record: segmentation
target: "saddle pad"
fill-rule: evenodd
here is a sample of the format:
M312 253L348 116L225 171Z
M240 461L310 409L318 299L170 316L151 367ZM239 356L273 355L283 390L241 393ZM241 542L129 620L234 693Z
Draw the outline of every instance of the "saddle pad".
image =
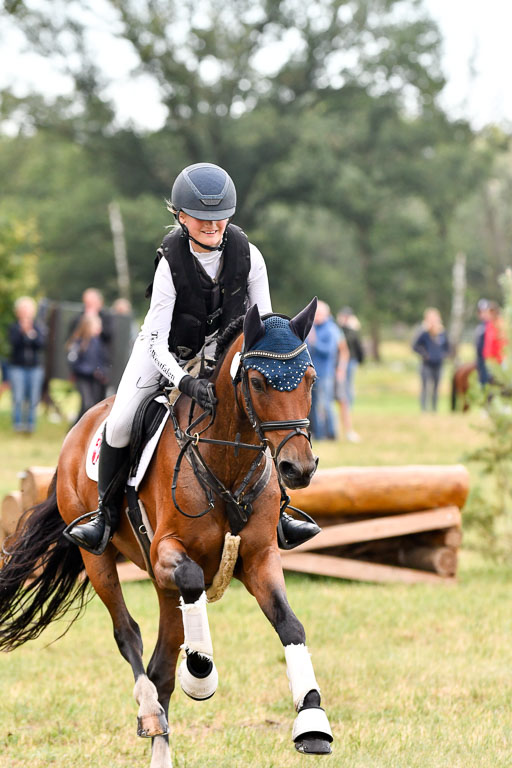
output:
M137 469L136 475L132 476L128 479L127 484L132 486L137 490L143 479L155 450L164 427L170 414L169 410L166 410L163 415L162 421L153 436L144 447ZM98 467L99 453L106 419L101 422L96 431L95 431L89 444L86 460L86 473L89 478L97 483L98 479ZM165 396L154 398L159 402L166 403Z

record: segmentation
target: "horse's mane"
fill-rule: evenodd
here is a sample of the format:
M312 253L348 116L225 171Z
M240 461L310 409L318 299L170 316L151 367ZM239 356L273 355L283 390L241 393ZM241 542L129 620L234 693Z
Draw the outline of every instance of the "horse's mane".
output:
M244 319L244 316L240 316L231 322L218 337L215 352L214 361L217 365L222 358L233 341L242 331Z

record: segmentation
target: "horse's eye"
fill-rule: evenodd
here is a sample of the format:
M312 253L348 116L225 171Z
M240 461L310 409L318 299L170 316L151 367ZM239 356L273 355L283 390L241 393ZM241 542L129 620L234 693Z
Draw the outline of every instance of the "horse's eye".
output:
M250 380L253 388L255 392L257 392L261 393L265 391L265 387L264 383L260 378L254 377Z

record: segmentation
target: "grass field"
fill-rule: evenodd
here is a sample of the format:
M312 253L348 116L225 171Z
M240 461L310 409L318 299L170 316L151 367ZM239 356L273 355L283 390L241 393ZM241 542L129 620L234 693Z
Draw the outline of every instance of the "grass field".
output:
M289 601L305 626L317 676L335 735L334 753L327 758L297 755L290 740L293 713L281 643L251 597L235 581L221 602L211 606L209 612L220 682L217 694L207 702L195 703L177 689L172 701L170 719L174 765L178 768L287 768L307 764L354 768L489 768L512 766L512 619L511 602L512 564L498 565L482 559L466 546L462 553L457 587L374 585L287 574ZM149 767L149 743L136 737L136 705L132 698L131 672L116 650L107 612L96 598L66 636L51 645L64 626L52 626L41 638L10 654L0 656L0 767L132 768ZM387 346L384 366L365 365L358 373L358 404L353 418L363 440L358 446L344 442L316 444L322 466L383 464L456 463L483 438L472 427L482 416L448 413L446 380L439 414L419 414L415 362L401 346ZM0 479L1 494L17 486L17 472L28 465L54 465L66 427L41 419L39 432L31 438L10 434L7 394L0 400L0 435L3 445ZM142 629L148 660L156 637L156 600L149 582L125 585L127 603ZM473 485L481 482L476 469L471 467Z

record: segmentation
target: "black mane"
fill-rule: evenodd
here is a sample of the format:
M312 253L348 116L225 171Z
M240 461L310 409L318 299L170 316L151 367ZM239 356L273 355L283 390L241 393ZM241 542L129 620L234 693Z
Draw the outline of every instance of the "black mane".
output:
M235 338L241 333L243 328L244 316L242 315L231 322L218 337L216 347L214 360L216 364L227 350Z

